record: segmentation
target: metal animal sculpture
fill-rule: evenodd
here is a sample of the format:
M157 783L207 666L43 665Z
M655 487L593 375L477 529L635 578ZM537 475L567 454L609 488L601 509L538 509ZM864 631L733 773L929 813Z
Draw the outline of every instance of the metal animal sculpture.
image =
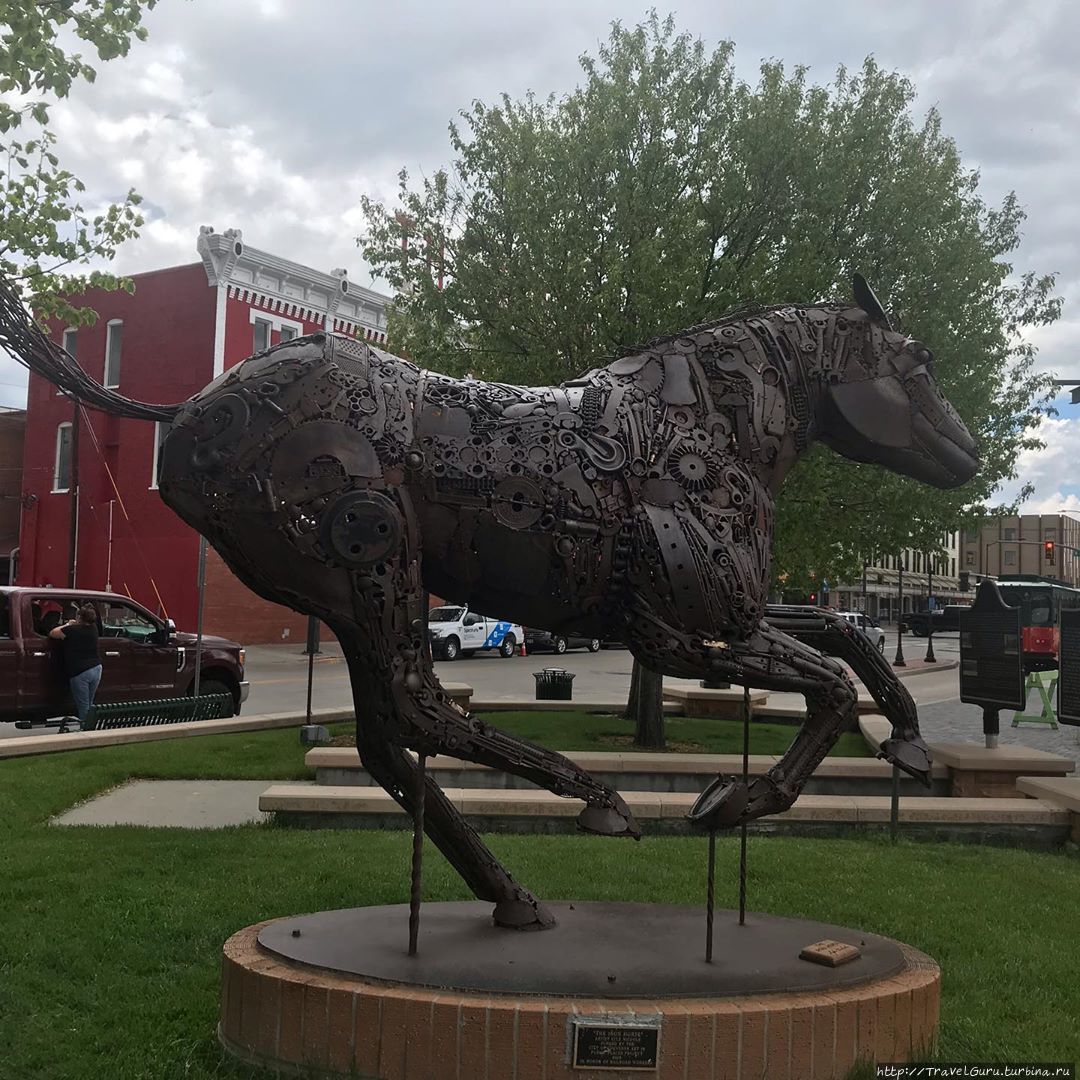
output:
M370 774L407 810L412 810L418 766L408 751L448 754L511 772L585 804L578 823L589 832L637 837L640 830L622 797L558 754L501 732L457 708L438 685L426 638L425 591L523 623L593 637L621 637L645 666L668 675L717 678L806 696L808 717L779 764L747 785L738 777L722 778L705 793L693 815L711 828L785 810L856 712L856 692L841 666L792 634L848 659L894 722L883 756L925 780L929 764L911 699L864 637L836 616L766 608L774 497L798 456L817 438L851 459L872 462L945 488L963 483L977 470L974 441L935 384L930 350L893 329L865 281L855 279L857 302L775 307L731 317L652 342L561 386L532 388L443 377L357 341L321 334L280 345L235 366L182 406L150 406L125 400L94 384L34 329L11 295L0 307L0 340L31 367L90 404L144 418L174 420L163 449L160 491L167 504L209 540L241 580L265 598L317 616L334 629L347 659L355 702L358 752ZM424 829L479 898L492 901L499 925L538 929L554 922L542 904L513 879L429 776L424 780Z

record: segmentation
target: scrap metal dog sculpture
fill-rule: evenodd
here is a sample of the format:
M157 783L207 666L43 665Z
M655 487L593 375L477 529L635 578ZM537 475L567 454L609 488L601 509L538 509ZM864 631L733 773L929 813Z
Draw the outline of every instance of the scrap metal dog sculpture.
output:
M930 766L910 697L868 640L837 615L766 607L775 496L792 465L816 438L856 461L872 462L945 488L965 482L977 469L974 440L936 386L930 350L893 329L865 281L855 278L856 302L776 307L745 313L652 342L559 387L529 388L440 376L355 340L319 334L277 346L229 370L183 406L145 406L102 389L34 328L13 295L0 296L0 340L29 366L87 403L126 415L174 422L163 448L160 493L168 505L209 540L240 579L263 597L323 619L337 635L348 663L356 711L358 752L369 773L407 810L412 812L418 766L409 752L447 754L510 772L586 804L578 823L589 832L637 837L641 832L621 797L563 756L497 730L460 710L438 685L426 638L426 592L522 623L592 637L620 637L648 668L668 675L713 678L806 696L808 717L780 762L747 786L740 777L721 778L706 792L691 816L713 828L787 809L856 711L856 693L842 666L792 634L848 659L894 724L882 755L925 780ZM424 779L425 831L479 898L494 901L497 924L523 928L550 927L553 917L504 868L429 776Z

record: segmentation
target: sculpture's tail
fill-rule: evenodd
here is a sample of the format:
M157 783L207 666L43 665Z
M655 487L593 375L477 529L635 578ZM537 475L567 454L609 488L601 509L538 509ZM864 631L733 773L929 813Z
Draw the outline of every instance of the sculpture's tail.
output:
M180 412L181 404L157 405L135 401L106 388L86 374L64 349L49 340L25 309L16 284L0 275L0 345L20 364L51 382L68 395L85 404L109 413L137 419L171 421Z

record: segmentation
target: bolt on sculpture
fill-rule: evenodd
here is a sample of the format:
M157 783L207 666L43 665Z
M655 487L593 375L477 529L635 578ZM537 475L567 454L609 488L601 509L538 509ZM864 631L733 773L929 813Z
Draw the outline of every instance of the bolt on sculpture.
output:
M437 684L425 638L425 591L529 625L594 637L621 637L645 666L668 675L713 678L806 696L808 717L780 762L759 779L721 778L702 796L692 816L705 827L731 825L787 809L854 714L857 694L841 666L805 641L848 659L894 724L882 755L925 780L930 766L911 698L863 637L836 615L766 607L774 499L791 466L816 438L853 460L875 463L941 487L963 484L978 468L974 441L935 383L930 351L892 328L867 283L855 277L856 302L764 308L663 337L561 386L530 388L440 376L356 340L320 334L279 345L231 369L182 406L150 406L101 389L31 323L10 287L0 291L0 342L31 368L90 405L126 415L174 421L162 452L160 492L167 504L209 540L240 579L265 598L323 619L337 635L348 663L356 711L358 752L369 773L410 813L417 795L417 755L448 754L520 775L560 795L584 800L579 826L592 833L637 837L641 831L621 797L562 756L493 728L456 707ZM422 816L427 834L504 927L545 928L554 922L542 904L514 880L428 775Z

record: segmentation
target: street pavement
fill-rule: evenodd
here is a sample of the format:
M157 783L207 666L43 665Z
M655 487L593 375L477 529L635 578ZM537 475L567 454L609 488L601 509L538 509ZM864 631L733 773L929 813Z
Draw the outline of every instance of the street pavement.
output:
M434 665L440 680L470 684L477 700L508 701L534 698L534 673L544 668L559 668L574 673L573 700L580 703L625 701L633 659L626 649L606 649L594 654L578 649L559 656L547 653L502 658L493 652ZM904 637L904 654L910 666L898 670L918 704L922 732L929 741L983 742L981 709L958 701L958 668L920 672L927 639ZM244 715L303 711L306 703L308 659L296 645L248 646L247 673L252 686ZM314 663L312 708L346 708L352 703L347 671L337 642L326 641ZM1056 732L1042 725L1011 728L1011 713L1001 715L1001 744L1016 743L1065 755L1080 761L1080 729L1062 726ZM957 661L959 648L957 633L934 636L934 650L938 661ZM794 695L770 694L772 704L793 704L799 699ZM0 738L28 734L0 723ZM895 654L895 636L890 633L886 654L891 660ZM1033 698L1028 711L1038 711Z

